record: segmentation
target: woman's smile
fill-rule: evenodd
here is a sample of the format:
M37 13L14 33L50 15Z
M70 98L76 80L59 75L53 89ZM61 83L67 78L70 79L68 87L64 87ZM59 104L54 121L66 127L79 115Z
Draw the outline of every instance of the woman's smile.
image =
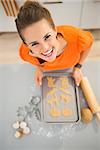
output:
M53 50L53 48L43 53L40 53L45 56L50 56L50 55Z
M43 59L50 62L55 60L57 53L55 49L53 48L55 47L52 48L49 50L43 53L41 53L42 57L41 55L42 59Z

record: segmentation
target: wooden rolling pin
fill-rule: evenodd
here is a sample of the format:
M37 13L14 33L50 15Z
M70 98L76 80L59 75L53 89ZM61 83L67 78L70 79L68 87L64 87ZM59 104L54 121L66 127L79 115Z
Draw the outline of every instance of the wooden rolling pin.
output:
M92 113L96 115L97 118L100 122L100 106L97 101L93 91L87 78L88 77L84 77L83 75L82 80L80 86L81 84L81 88L85 97L89 107L91 109Z

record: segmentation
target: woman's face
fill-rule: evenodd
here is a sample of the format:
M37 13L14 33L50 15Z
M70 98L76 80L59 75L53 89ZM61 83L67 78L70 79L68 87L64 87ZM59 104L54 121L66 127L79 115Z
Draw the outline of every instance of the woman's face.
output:
M56 37L57 35L57 33L50 25L47 20L43 19L42 20L38 22L31 25L22 31L23 36L25 39L26 44L28 45L29 49L31 49L32 53L29 54L32 55L36 57L38 57L46 61L51 62L55 60L56 58L59 47L59 43Z

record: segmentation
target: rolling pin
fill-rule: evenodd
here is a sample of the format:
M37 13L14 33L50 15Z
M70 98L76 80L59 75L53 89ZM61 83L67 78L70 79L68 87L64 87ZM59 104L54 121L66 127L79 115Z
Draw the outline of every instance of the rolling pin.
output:
M100 122L100 106L97 101L96 98L96 97L93 91L87 78L88 77L84 77L83 75L80 85L82 90L87 102L90 109L91 109L92 113L96 115L97 118Z

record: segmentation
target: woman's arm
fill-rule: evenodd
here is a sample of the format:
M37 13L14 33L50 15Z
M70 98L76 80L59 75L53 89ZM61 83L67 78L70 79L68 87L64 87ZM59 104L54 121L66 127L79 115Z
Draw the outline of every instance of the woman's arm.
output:
M35 77L35 81L36 85L41 86L42 84L43 71L40 67L36 66Z
M87 49L89 50L86 50L82 52L81 51L80 58L80 59L77 66L76 64L73 69L73 74L72 75L75 80L77 86L79 86L80 83L82 79L82 75L83 76L81 71L81 67L85 61L91 49Z
M86 59L88 55L91 50L91 48L87 50L81 52L80 57L80 59L78 63L81 64L83 64Z

